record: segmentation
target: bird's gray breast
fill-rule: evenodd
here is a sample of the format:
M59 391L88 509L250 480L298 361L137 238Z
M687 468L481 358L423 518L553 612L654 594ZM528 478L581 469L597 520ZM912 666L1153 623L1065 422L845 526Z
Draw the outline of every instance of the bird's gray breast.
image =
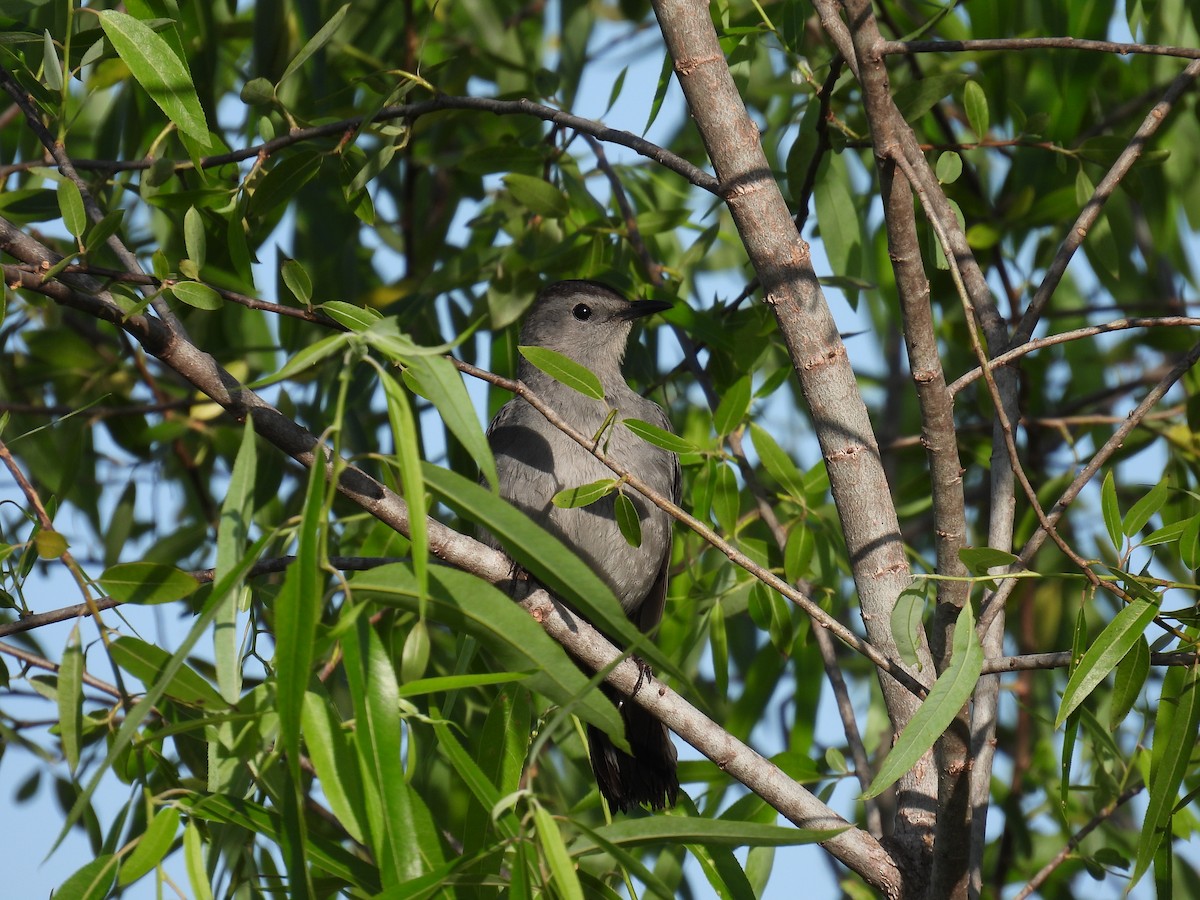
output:
M639 515L642 541L639 547L631 546L622 534L615 518L615 495L609 495L585 507L559 508L551 499L562 490L617 476L608 467L546 420L523 400L514 399L499 412L488 433L496 459L503 496L574 550L610 586L627 613L637 609L655 581L670 547L670 521L667 515L630 487L624 490ZM663 496L674 499L676 462L673 455L641 440L619 422L624 417L664 419L657 405L632 393L620 406L617 417L601 436L599 449ZM569 423L591 437L602 428L610 407L577 395L571 398Z

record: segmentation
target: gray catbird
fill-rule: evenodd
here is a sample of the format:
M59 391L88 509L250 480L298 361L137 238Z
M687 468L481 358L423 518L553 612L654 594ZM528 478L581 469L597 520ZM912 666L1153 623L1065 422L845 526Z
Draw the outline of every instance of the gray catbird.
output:
M671 545L671 518L635 491L626 491L641 520L641 544L634 548L621 533L615 517L615 494L582 508L559 508L551 502L557 492L614 476L611 470L554 426L524 400L515 397L501 409L487 430L499 473L501 495L574 550L611 587L629 618L644 632L658 625L663 613ZM671 306L658 300L632 303L606 285L592 281L576 280L554 283L540 292L519 333L521 344L549 348L570 357L599 376L606 398L598 402L551 378L521 358L517 376L577 430L591 436L601 431L613 408L619 413L600 439L600 448L659 493L677 503L680 497L680 469L677 455L645 442L620 424L622 418L637 418L669 430L670 424L661 407L630 389L620 371L633 321ZM623 811L644 803L657 810L674 804L677 792L676 752L665 726L637 705L605 691L621 709L632 756L616 748L606 734L595 728L588 729L592 766L599 787L611 807Z

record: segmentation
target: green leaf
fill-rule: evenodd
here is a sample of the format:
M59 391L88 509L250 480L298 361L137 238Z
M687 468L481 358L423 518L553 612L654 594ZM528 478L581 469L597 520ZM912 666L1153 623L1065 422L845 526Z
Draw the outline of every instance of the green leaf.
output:
M862 795L863 800L876 797L913 767L925 752L930 749L954 719L972 694L982 670L983 651L976 633L972 608L968 601L956 620L950 664L939 677L887 756L871 784Z
M79 625L76 621L69 635L59 668L57 697L60 737L69 771L74 775L79 763L82 725L82 679L84 671L84 660L80 637Z
M226 702L211 684L190 667L182 664L172 671L171 656L166 650L131 636L122 636L113 641L109 648L113 661L123 669L139 679L147 688L161 685L163 694L185 704L220 709L228 708Z
M960 559L970 572L976 576L988 575L990 569L997 567L1006 567L1019 561L1018 557L1011 553L988 547L963 548L958 551Z
M542 178L518 173L511 173L503 176L503 181L516 201L533 213L552 218L563 218L570 210L569 201L562 191Z
M1109 728L1114 732L1132 709L1149 674L1151 658L1149 646L1143 634L1134 644L1130 651L1116 667L1115 683L1109 713Z
M170 686L175 685L175 676L185 668L184 661L214 619L221 603L231 590L232 585L242 579L275 534L269 533L259 538L240 562L238 570L217 581L201 614L195 618L188 632L166 663L157 669L157 679L143 680L147 688L146 692L126 714L115 735L109 738L108 751L102 764L98 766L68 812L62 829L57 836L52 850L58 846L69 831L89 807L90 801L101 781L114 764L119 755L128 747L144 721ZM134 646L133 660L140 665L147 663L152 667L157 660L152 657L139 659ZM127 638L120 638L114 645L118 645ZM157 648L151 649L163 653Z
M198 270L203 269L206 263L207 253L206 235L204 226L203 215L195 206L191 206L184 215L184 228L185 246L187 254Z
M322 165L323 157L314 151L301 151L285 157L266 173L253 190L249 206L250 213L260 218L270 214L277 206L290 202L305 184L317 175Z
M346 632L342 643L347 683L355 714L355 742L365 779L373 788L367 793L369 831L372 849L379 864L384 890L394 890L405 881L422 875L422 846L414 813L412 792L405 778L401 763L401 736L400 721L396 714L399 698L394 670L378 636L365 616L360 616Z
M281 749L286 753L294 778L298 779L300 770L300 741L302 710L311 675L316 631L323 605L323 592L320 566L324 554L325 500L326 473L323 448L310 469L297 537L296 559L286 570L282 587L275 605L275 655L276 687Z
M534 824L538 840L543 852L543 857L550 871L552 881L556 888L555 894L565 900L584 900L583 888L556 822L550 814L540 803L534 806Z
M351 3L346 3L335 12L325 24L304 46L297 55L289 64L277 83L276 87L284 82L296 71L315 53L328 43L337 31L350 8Z
M588 679L557 642L550 638L527 612L494 587L469 574L442 567L433 567L430 572L427 618L445 626L455 633L466 633L479 640L507 671L534 672L528 682L530 687L560 705L578 704L580 716L607 731L621 734L620 715L598 692L587 688ZM417 586L410 569L402 564L392 564L355 575L350 584L356 595L416 613L418 606Z
M620 421L632 433L651 444L658 447L678 454L695 453L699 452L698 448L683 438L658 426L638 419L627 418Z
M1053 727L1058 728L1067 718L1116 666L1142 637L1146 629L1157 613L1159 605L1138 597L1121 610L1089 646L1070 676Z
M42 57L43 69L43 76L46 86L50 91L57 92L62 91L64 84L62 64L52 37L49 30L45 30L43 37L43 53Z
M226 573L234 570L249 544L253 513L257 454L253 418L247 417L222 505L218 530L215 576L219 581ZM241 646L237 620L242 584L235 584L214 622L214 656L218 685L225 700L232 705L237 703L241 692Z
M430 641L428 631L422 616L413 626L406 637L402 648L400 668L400 683L406 683L417 680L423 677L429 662L430 650Z
M917 666L919 662L918 650L924 633L923 626L923 619L928 600L926 586L922 584L914 584L901 592L892 611L891 620L891 629L900 658L911 666Z
M147 824L134 849L121 866L118 882L121 886L131 884L156 867L171 849L177 832L180 820L180 811L175 807L164 807L157 810Z
M376 310L359 306L341 301L328 301L316 307L319 311L323 312L339 324L353 332L362 332L368 330L384 317Z
M627 543L633 547L641 547L642 537L640 521L636 507L629 497L619 492L614 501L614 513L619 528Z
M294 259L286 259L281 266L281 276L286 286L301 304L308 305L312 297L312 281L305 267L298 261Z
M388 375L381 377L384 390L400 479L400 489L411 511L409 535L413 568L423 594L427 589L427 576L429 549L426 516L425 487L422 473L418 429L407 393L400 383Z
M444 756L475 799L485 809L491 811L497 807L502 797L496 786L476 761L472 759L447 725L443 722L435 721L433 725L439 753ZM496 828L506 840L516 839L520 830L516 817L511 808L495 820ZM439 718L437 707L431 707L431 715L435 720Z
M778 482L785 493L795 500L802 501L805 495L804 477L790 457L767 431L752 421L750 427L751 438L760 460L771 476Z
M81 192L76 184L67 178L58 184L57 195L60 210L65 226L70 234L77 238L82 236L89 223L85 210Z
M190 896L199 900L213 900L211 885L208 875L202 839L194 821L189 820L185 827L183 839L184 861L191 889Z
M860 224L851 189L849 173L845 163L841 157L835 155L822 165L823 171L814 188L813 196L820 236L825 247L832 271L840 276L858 274L861 262L861 243Z
M552 497L552 503L559 508L577 508L587 506L612 493L619 481L615 478L608 478L560 491Z
M1190 667L1172 667L1166 674L1156 716L1147 807L1140 825L1140 835L1134 868L1130 877L1129 888L1133 887L1147 870L1164 838L1169 838L1168 830L1176 804L1179 788L1190 767L1190 761L1196 747L1197 733L1200 728L1200 667L1194 665Z
M962 73L950 73L950 74L929 76L909 83L896 90L894 96L895 103L900 109L906 121L912 123L927 113L936 103L955 92L970 77Z
M1115 549L1120 552L1124 544L1123 535L1124 534L1119 506L1115 486L1113 471L1110 469L1104 478L1101 491L1101 506L1106 529Z
M946 185L953 184L961 175L963 168L962 160L958 153L951 151L947 151L940 154L936 166L936 176L939 182Z
M674 72L672 56L668 53L664 53L664 58L657 85L646 124L642 133L643 137L653 125L661 109Z
M175 125L199 144L209 146L209 136L206 121L187 66L171 48L167 41L142 22L127 14L112 10L104 10L99 13L101 26L114 49L142 87Z
M413 381L421 394L433 403L446 426L479 466L480 472L490 485L497 485L499 480L490 446L462 377L449 360L439 356L423 356L412 360L406 375Z
M774 846L791 846L824 842L847 830L849 826L830 829L810 829L780 826L756 822L674 816L651 816L637 819L622 819L595 829L595 834L614 845L627 848L658 845L667 846L684 843L713 847ZM600 851L600 845L592 838L585 836L573 842L571 852L573 856L580 857Z
M123 223L125 209L119 208L109 212L101 220L90 227L86 232L82 243L90 251L103 246L112 235L116 233Z
M967 118L971 128L980 140L985 140L989 130L989 112L986 94L983 88L976 82L972 80L967 82L964 88L964 105Z
M751 377L747 375L737 380L724 394L714 414L713 421L714 427L718 436L723 437L733 432L738 426L747 413L751 397Z
M1188 519L1180 536L1179 551L1181 561L1190 569L1200 568L1200 512Z
M33 537L34 547L39 558L46 560L52 560L60 558L67 551L69 544L65 537L58 531L39 529Z
M185 808L189 815L198 819L229 824L265 840L278 842L282 831L279 813L239 797L218 794L185 800ZM380 893L377 869L360 855L352 853L339 843L309 834L304 851L314 868L339 878L371 895Z
M731 536L736 532L740 506L740 496L735 473L730 465L722 463L718 467L715 474L715 488L713 498L713 510L721 530Z
M120 858L112 854L105 854L86 864L75 872L54 891L53 896L57 900L103 900L108 897L118 872Z
M548 348L531 346L518 346L518 351L534 366L554 379L595 400L603 400L605 395L603 388L598 377L588 369L569 357Z
M1137 501L1129 511L1124 520L1124 534L1131 537L1138 533L1147 523L1162 507L1167 500L1168 492L1168 481L1164 478L1155 485L1147 494Z
M302 711L302 726L308 755L330 809L349 835L360 844L366 844L366 830L363 818L364 798L361 775L351 738L330 702L322 696L310 691L305 694Z
M179 300L190 306L200 309L212 311L221 309L224 304L220 295L212 288L202 283L191 281L173 283L170 289L171 293Z

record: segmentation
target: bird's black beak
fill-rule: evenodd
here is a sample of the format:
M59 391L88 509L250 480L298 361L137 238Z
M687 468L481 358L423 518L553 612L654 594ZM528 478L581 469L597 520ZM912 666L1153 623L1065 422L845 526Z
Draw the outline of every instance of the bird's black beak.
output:
M618 314L621 319L632 320L645 317L672 308L673 304L665 301L646 300L644 301L632 302Z

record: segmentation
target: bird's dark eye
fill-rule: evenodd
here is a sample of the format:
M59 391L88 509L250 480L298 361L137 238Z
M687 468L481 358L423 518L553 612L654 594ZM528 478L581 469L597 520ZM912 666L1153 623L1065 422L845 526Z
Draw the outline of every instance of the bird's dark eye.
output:
M592 315L592 311L591 307L584 303L580 303L573 306L572 313L577 320L584 321L588 320Z

